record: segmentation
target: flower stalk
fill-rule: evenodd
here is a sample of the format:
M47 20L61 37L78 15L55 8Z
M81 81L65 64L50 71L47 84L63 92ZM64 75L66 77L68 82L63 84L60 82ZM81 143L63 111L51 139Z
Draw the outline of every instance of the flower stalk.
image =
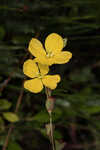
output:
M55 101L55 100L51 95L51 90L49 88L45 88L45 90L47 97L46 104L46 108L48 112L50 120L49 124L46 125L47 133L50 138L50 141L52 145L52 150L56 150L54 136L54 130L52 118L52 113L54 109Z

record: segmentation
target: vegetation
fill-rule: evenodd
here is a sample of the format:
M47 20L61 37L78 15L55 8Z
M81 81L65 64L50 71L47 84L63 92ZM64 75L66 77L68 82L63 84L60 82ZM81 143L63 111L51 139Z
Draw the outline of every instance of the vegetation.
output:
M17 0L4 0L0 2L0 74L0 149L4 148L5 142L7 140L7 136L11 131L9 138L10 139L8 143L7 150L30 150L51 149L51 145L49 142L49 138L46 132L46 125L48 125L49 120L49 116L45 108L45 102L46 98L44 90L38 94L31 93L23 88L23 82L26 77L23 73L22 67L25 60L31 57L31 55L27 49L29 42L33 36L44 42L45 38L49 33L55 32L68 39L67 45L64 49L72 52L73 56L69 63L62 65L55 65L51 66L51 69L54 74L61 74L62 79L57 88L51 92L56 99L55 108L53 114L53 122L55 125L54 137L56 142L56 150L99 150L100 144L100 137L99 133L100 129L100 62L100 54L99 50L100 46L100 0L91 0L64 0L60 1L46 0L28 0L30 1L24 0L21 1ZM10 131L8 131L10 127Z

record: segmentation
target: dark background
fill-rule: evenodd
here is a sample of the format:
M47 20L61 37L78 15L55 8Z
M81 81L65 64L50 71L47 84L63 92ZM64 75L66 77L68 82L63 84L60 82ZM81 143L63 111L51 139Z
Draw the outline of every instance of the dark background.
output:
M25 77L22 70L24 61L30 57L30 55L27 49L29 42L33 36L44 42L46 36L51 33L55 32L59 34L64 38L68 38L68 44L64 49L72 52L73 56L69 63L62 65L55 65L51 67L52 73L58 73L62 76L62 81L52 93L52 94L56 99L56 106L53 115L53 119L55 126L54 136L56 141L57 150L99 150L100 144L100 137L99 133L100 129L100 1L98 0L50 0L4 0L0 2L0 101L0 144L1 150L4 143L5 139L11 121L3 116L3 112L14 112L19 98L21 101L17 114L20 119L16 124L15 122L13 131L10 137L10 141L8 146L8 150L32 150L51 149L48 136L46 134L45 126L49 121L49 117L47 112L45 109L45 103L46 97L44 92L37 94L33 94L25 90L23 91L22 85Z

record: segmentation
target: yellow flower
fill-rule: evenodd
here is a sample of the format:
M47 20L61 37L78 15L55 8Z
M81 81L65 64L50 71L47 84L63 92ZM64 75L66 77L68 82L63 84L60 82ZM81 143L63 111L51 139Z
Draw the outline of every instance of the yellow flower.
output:
M29 44L28 50L30 51L32 55L36 57L35 60L35 61L40 63L43 64L49 65L56 64L62 64L66 63L71 59L72 55L72 53L68 51L62 51L62 50L64 47L64 43L63 38L59 35L55 33L51 33L53 34L48 35L45 41L45 50L42 44L38 39L34 38L33 37Z
M27 80L24 82L24 88L25 88L30 91L34 93L36 93L40 92L43 88L43 86L47 87L51 89L55 89L57 85L58 82L60 82L60 76L58 75L47 75L47 74L49 71L49 69L47 65L37 64L36 64L34 60L30 59L29 59L26 61L25 62L23 66L23 70L24 74L33 79Z

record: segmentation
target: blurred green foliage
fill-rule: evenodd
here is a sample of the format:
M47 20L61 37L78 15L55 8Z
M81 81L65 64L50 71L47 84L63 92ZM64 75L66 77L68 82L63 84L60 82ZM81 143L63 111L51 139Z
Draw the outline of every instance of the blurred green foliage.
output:
M51 0L21 0L23 1L15 0L4 0L0 2L0 148L3 146L7 133L9 127L11 122L15 121L13 130L7 150L30 150L51 149L48 138L46 134L45 126L49 121L49 116L45 109L45 103L46 97L44 91L39 94L32 94L25 90L22 98L22 102L16 115L14 113L19 96L22 89L22 84L25 76L22 71L22 67L23 63L30 55L27 49L29 41L32 37L36 37L43 42L47 35L52 32L56 32L64 37L69 39L67 45L64 49L71 51L73 53L73 57L69 63L64 65L55 65L51 67L52 72L60 73L62 80L57 89L52 92L52 94L56 99L56 106L53 115L53 121L55 124L55 129L54 136L56 140L57 150L75 149L79 146L80 150L99 150L100 144L100 134L99 136L100 128L100 51L100 1L98 0L64 0L60 1L56 0L55 1Z

